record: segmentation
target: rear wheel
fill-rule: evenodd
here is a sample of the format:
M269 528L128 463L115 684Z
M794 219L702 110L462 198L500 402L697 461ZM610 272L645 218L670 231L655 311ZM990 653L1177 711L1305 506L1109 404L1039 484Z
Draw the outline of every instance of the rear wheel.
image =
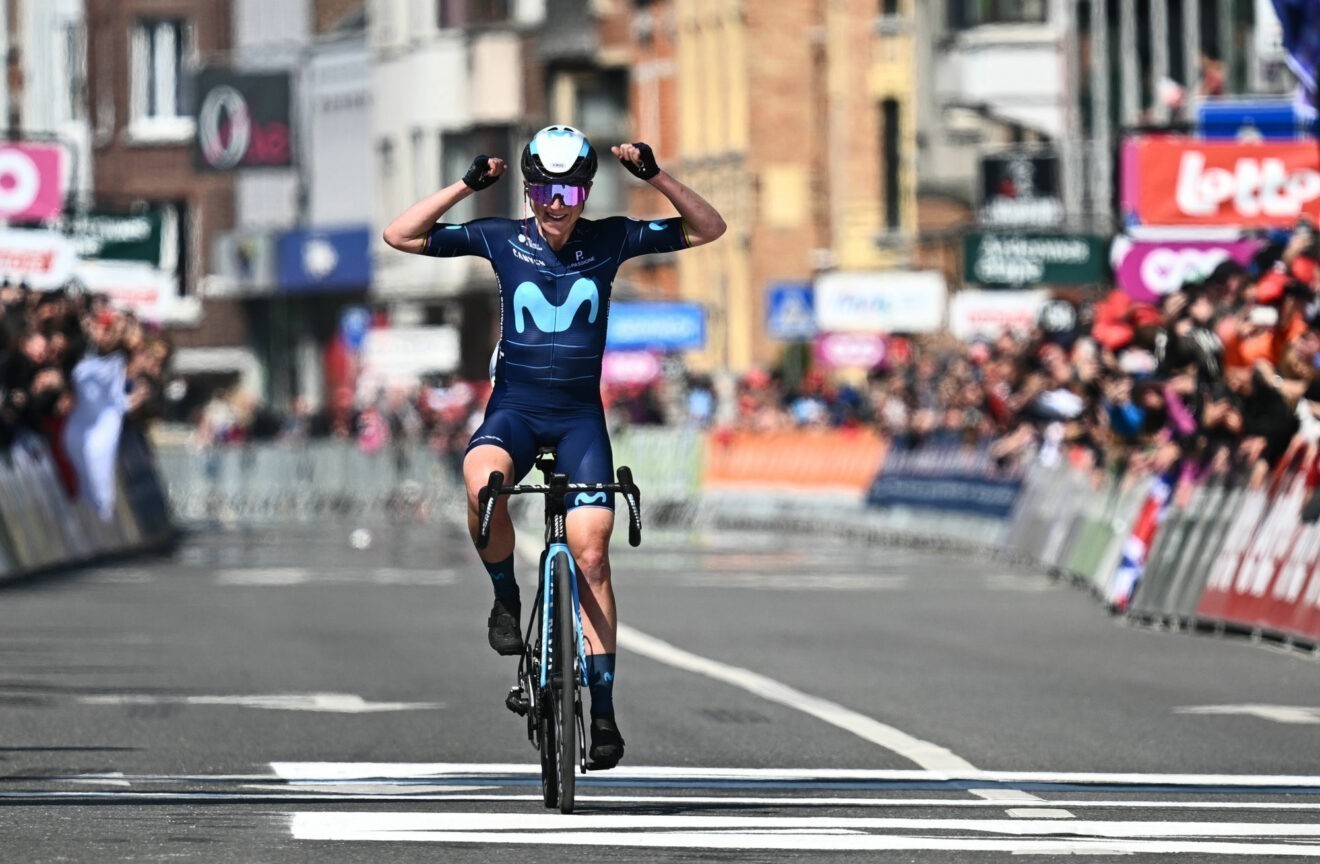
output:
M556 667L552 672L551 684L557 722L558 766L558 804L561 813L571 813L574 807L577 733L577 689L575 613L573 599L573 572L566 554L561 552L553 559L552 574L556 599Z

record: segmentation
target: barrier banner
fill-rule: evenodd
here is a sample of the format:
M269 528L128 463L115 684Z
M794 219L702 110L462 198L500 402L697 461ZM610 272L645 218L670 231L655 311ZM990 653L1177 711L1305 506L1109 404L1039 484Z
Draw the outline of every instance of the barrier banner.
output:
M885 451L885 442L871 430L822 429L765 433L722 430L709 433L706 442L704 480L705 488L772 487L791 487L816 490L843 489L864 493L879 467Z
M1195 610L1198 617L1315 641L1320 637L1320 523L1303 524L1300 509L1313 491L1305 472L1281 478L1272 494L1257 489L1244 495L1244 505L1228 531L1224 546Z
M867 504L875 508L906 507L1002 519L1009 518L1023 486L1024 470L1001 470L985 448L968 448L952 443L929 443L917 449L892 449L867 493Z

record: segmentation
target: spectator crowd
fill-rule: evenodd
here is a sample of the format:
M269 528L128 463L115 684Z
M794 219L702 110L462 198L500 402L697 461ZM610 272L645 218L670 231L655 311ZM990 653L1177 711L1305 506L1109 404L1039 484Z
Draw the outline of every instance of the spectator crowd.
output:
M104 516L113 502L113 471L121 423L142 421L160 412L163 375L172 353L171 341L160 331L141 322L134 315L114 309L105 296L86 293L74 287L41 292L6 280L0 284L0 446L6 451L29 436L39 436L49 446L61 482L70 498L86 496Z
M1068 307L1064 326L1044 323L1031 330L960 342L949 335L888 338L885 361L864 375L840 377L809 369L798 376L755 369L740 375L667 374L649 385L607 384L602 394L615 425L659 423L768 432L807 428L874 428L899 446L920 447L933 443L984 448L1000 463L1066 459L1082 468L1153 471L1192 481L1214 470L1256 479L1294 453L1315 451L1320 435L1320 307L1320 240L1305 222L1293 231L1270 238L1247 265L1227 259L1213 271L1152 303L1135 301L1117 289L1098 299L1055 299ZM404 441L422 441L457 465L489 395L489 382L463 382L448 375L412 391L384 390L363 401L348 391L337 392L315 413L302 403L287 418L220 392L195 418L205 441L337 436L372 451Z

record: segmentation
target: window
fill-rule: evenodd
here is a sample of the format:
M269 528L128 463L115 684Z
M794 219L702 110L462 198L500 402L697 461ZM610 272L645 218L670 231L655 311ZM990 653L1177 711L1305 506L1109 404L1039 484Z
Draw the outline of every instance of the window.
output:
M437 21L440 28L460 28L472 26L498 24L510 19L509 0L437 0Z
M886 230L896 233L902 229L901 191L901 167L900 106L896 99L888 99L881 102L882 146L883 204Z
M131 50L132 77L130 100L133 137L178 139L190 136L193 131L191 93L184 73L188 31L186 22L179 19L139 19L133 30Z
M67 22L64 26L65 78L66 83L67 115L66 119L73 121L82 121L87 119L87 56L86 31L82 22Z
M1048 20L1047 12L1048 0L957 0L948 4L950 28L957 30L967 29L989 24L1044 23Z
M524 142L514 140L513 131L509 126L475 127L468 131L442 133L441 148L442 185L458 180L465 174L474 158L479 154L502 155L510 167L502 181L476 195L470 196L450 210L444 220L453 223L488 217L507 217L515 213L522 194L522 184L518 164Z

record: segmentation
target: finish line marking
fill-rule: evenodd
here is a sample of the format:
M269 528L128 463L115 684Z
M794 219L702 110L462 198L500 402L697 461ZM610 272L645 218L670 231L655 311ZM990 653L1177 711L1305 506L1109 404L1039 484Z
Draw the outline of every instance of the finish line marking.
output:
M460 844L843 851L991 851L1024 854L1177 854L1320 857L1320 824L1125 821L1121 822L1030 820L705 816L506 814L458 812L438 813L299 812L290 815L290 829L294 839L316 841L438 842ZM932 836L930 832L950 832L950 836ZM1244 838L1258 838L1264 842L1244 842Z

